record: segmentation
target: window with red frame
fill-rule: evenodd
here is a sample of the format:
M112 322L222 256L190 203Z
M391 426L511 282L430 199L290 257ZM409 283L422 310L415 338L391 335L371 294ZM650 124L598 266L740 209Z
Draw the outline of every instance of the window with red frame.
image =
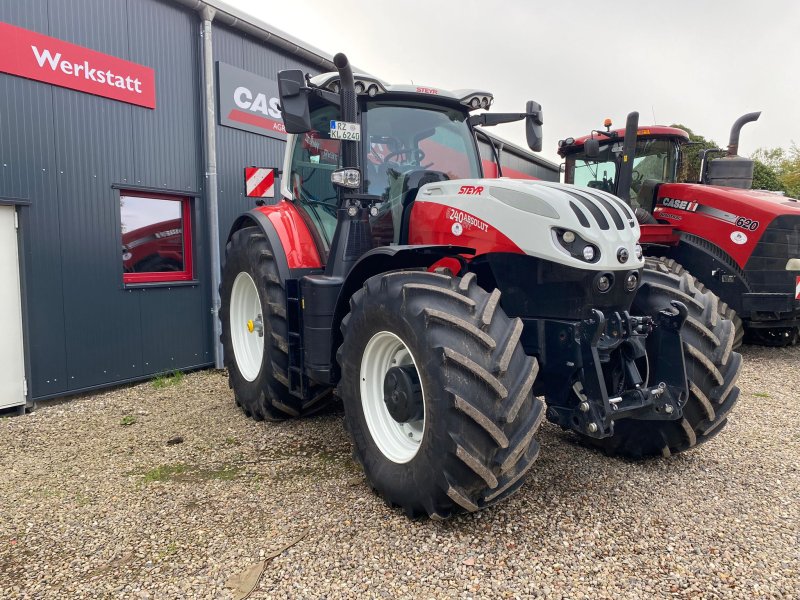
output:
M189 198L129 191L120 191L123 279L125 284L161 282L189 281L193 279L192 262L191 212Z

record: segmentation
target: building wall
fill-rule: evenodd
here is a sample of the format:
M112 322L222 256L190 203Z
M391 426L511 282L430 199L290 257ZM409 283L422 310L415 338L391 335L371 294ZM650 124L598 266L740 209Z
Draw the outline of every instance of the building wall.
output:
M39 399L144 377L170 370L206 366L213 362L207 223L205 218L200 20L197 14L172 3L155 0L27 0L23 2L0 2L0 21L25 28L153 68L156 76L157 108L153 110L0 73L0 196L31 200L20 219L24 272L27 355L30 398ZM183 193L193 198L193 247L195 283L125 287L122 279L119 187L142 188ZM284 144L278 140L217 126L221 240L236 216L253 205L243 194L243 167L252 164L279 166ZM272 78L280 67L307 67L279 56L276 51L222 26L214 28L215 58Z

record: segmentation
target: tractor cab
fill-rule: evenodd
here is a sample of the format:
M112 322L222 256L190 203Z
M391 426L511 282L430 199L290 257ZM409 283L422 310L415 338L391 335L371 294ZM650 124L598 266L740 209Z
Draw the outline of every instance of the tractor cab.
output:
M631 180L626 199L635 208L643 208L649 212L653 209L654 189L660 183L674 183L677 179L682 147L689 141L688 134L683 130L670 127L655 126L638 129L636 139ZM565 160L565 183L603 190L618 196L620 175L622 171L625 129L610 130L610 122L605 131L597 131L581 138L568 138L559 142L558 152ZM587 144L587 140L595 141Z
M477 127L525 119L530 148L541 150L541 106L529 101L526 112L505 114L470 114L492 105L493 95L481 90L450 90L412 85L392 85L367 75L353 74L353 95L347 97L352 106L343 107L342 79L339 73L328 73L305 79L299 71L284 71L279 74L283 112L289 135L281 195L300 209L309 224L323 262L330 265L337 229L347 225L347 219L340 219L339 209L355 209L359 222L359 254L372 248L407 243L410 208L420 188L425 184L451 180L475 180L484 177L476 139ZM337 180L345 173L349 174L347 182ZM348 268L335 269L344 274ZM360 209L367 210L362 218ZM345 234L337 237L344 242Z
M391 99L387 92L374 99L368 96L359 103L359 120L361 135L358 161L364 194L375 208L369 219L374 246L400 243L403 236L403 216L421 186L429 182L462 179L479 179L483 174L472 131L467 123L468 115L464 108L426 102L426 98ZM323 255L329 254L338 219L339 195L330 175L342 166L341 140L332 138L330 121L336 121L337 107L321 103L310 110L312 130L291 136L289 144L292 149L287 161L284 195L305 212L318 235L318 244Z

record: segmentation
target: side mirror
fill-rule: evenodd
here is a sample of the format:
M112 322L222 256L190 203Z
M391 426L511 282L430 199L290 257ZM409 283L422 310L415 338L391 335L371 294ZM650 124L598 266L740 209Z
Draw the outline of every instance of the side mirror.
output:
M312 130L310 115L308 92L303 72L297 69L279 71L278 76L278 85L282 117L287 132L293 134L305 133Z
M584 153L587 158L592 159L597 159L600 154L600 146L599 141L595 138L589 138L584 143Z
M542 129L543 121L542 108L539 103L532 101L528 101L526 105L526 112L528 115L525 120L527 143L530 149L536 152L541 151L543 146Z

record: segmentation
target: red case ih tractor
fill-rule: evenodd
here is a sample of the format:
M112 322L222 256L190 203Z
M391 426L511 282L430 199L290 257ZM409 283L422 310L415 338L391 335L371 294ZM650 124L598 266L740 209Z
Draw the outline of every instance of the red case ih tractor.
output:
M630 113L625 130L594 131L587 137L559 141L559 153L566 161L565 182L612 192L635 208L642 228L641 242L648 256L670 258L664 264L677 273L687 270L724 301L723 309L737 324L736 347L745 335L748 342L770 345L789 345L798 341L800 321L800 201L772 192L751 190L754 161L737 156L740 129L743 125L757 119L760 113L750 113L735 121L727 150L702 151L700 183L677 183L681 150L690 140L684 130L662 126L638 127L638 113ZM714 153L725 153L726 157L708 160Z
M355 76L341 53L333 59L339 71L310 78L295 69L277 74L283 118L289 136L282 178L282 201L240 215L229 235L221 289L222 339L231 388L245 413L257 419L277 420L315 413L330 399L332 388L341 397L355 455L375 491L408 514L444 518L456 512L478 510L517 491L539 453L535 434L544 416L589 442L626 456L669 455L705 442L722 429L739 393L735 385L742 357L732 350L734 325L718 314L716 296L658 264L645 266L638 240L640 230L632 209L610 194L551 182L483 178L475 128L524 119L530 147L541 150L542 107L530 101L522 114L472 114L491 105L491 94L478 90L453 91L409 85L389 85L371 77Z

